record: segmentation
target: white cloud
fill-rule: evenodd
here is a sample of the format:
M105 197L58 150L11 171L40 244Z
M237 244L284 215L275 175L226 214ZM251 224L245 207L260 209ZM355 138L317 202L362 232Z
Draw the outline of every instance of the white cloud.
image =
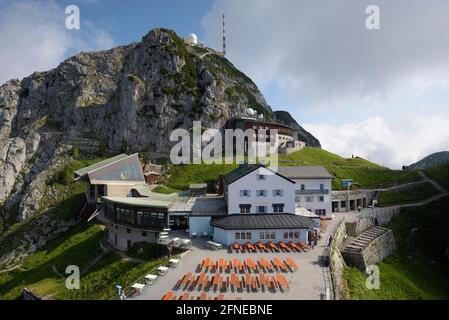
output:
M0 3L0 44L2 48L0 52L0 84L12 78L22 78L36 71L44 71L55 67L67 57L82 50L99 50L109 48L113 45L112 37L104 30L98 30L94 24L81 20L81 29L70 31L66 29L65 24L66 15L65 9L53 1L8 1Z
M216 0L211 11L202 19L207 43L217 48L221 48L220 17L223 12L227 14L228 51L230 60L245 71L263 87L268 83L275 82L294 98L302 97L308 103L301 108L314 108L321 106L331 108L337 103L342 104L349 100L360 99L361 102L385 100L390 96L416 94L432 86L447 86L449 75L449 60L447 54L449 50L449 30L447 17L449 2L445 0L432 0L424 2L420 0L378 0L374 2L380 7L381 31L368 31L365 26L365 8L372 4L372 0L350 0L343 3L332 0L301 1L291 0L277 1L273 0Z
M308 130L318 133L318 137L325 149L347 157L358 156L389 167L399 169L403 165L409 165L437 150L449 150L449 120L435 116L419 117L406 116L401 122L390 122L380 117L372 117L360 123L350 123L340 126L307 124L303 125Z
M416 161L427 154L449 148L448 139L449 110L447 104L449 93L449 24L448 20L449 0L375 0L348 0L343 2L332 0L244 0L215 0L214 5L202 21L207 45L221 49L221 13L227 15L228 57L237 67L254 79L261 89L269 91L275 99L280 100L286 105L273 105L274 109L288 110L300 124L308 121L310 131L322 140L324 147L349 156L353 153L370 158L375 161L396 167ZM373 3L380 7L380 31L368 31L365 26L365 8ZM267 95L267 103L273 103ZM411 118L404 120L404 114Z

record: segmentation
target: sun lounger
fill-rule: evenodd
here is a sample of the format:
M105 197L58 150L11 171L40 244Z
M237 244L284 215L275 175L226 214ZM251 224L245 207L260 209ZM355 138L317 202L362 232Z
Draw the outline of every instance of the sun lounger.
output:
M299 267L292 259L288 257L287 259L286 257L286 261L287 263L292 269L297 270L299 269Z
M169 292L163 296L162 299L163 300L171 300L173 297L174 293L173 292Z

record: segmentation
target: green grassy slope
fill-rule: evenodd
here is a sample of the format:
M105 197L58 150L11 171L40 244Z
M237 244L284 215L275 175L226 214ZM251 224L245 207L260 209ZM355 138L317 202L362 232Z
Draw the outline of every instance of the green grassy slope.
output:
M388 187L398 183L402 183L422 180L416 171L403 171L393 170L383 167L361 158L344 158L322 149L306 147L304 149L289 155L280 155L279 160L281 166L324 166L328 171L334 175L333 190L341 190L341 179L353 179L355 184L362 188Z
M419 201L427 199L439 193L435 188L430 182L424 182L410 188L400 190L381 192L378 200L380 206L389 206L407 203L419 202Z
M429 168L424 171L427 175L437 182L443 187L447 190L449 190L449 164L446 164L446 165Z
M154 259L144 264L137 264L123 259L112 253L105 256L86 271L86 267L101 253L99 242L105 234L99 225L79 225L68 232L51 241L41 249L27 257L21 267L12 271L0 274L0 294L3 299L14 299L19 296L22 288L26 287L43 296L48 296L52 299L109 299L115 297L115 284L119 283L126 288L150 272L154 272L157 267L168 262L166 258ZM75 265L79 267L81 272L81 290L68 290L60 276L53 269L53 265L59 273L64 275L67 265Z
M347 159L318 148L305 147L304 149L289 155L279 155L279 166L323 166L336 177L333 182L333 190L341 190L341 179L351 178L362 188L384 187L392 186L396 183L402 183L422 180L417 172L413 171L403 171L391 170L360 158ZM188 188L189 183L197 183L206 182L211 183L217 180L219 175L229 172L236 168L236 165L193 165L189 165L172 167L169 171L169 175L164 181L168 187L181 190L184 190Z
M365 277L363 273L354 268L348 268L345 273L350 291L351 299L449 299L449 259L447 251L449 247L449 221L447 217L447 210L449 206L449 197L424 207L404 210L401 214L393 218L388 227L393 229L398 247L397 252L380 263L380 279L381 283L380 290L368 290L365 286ZM411 229L416 229L411 237Z

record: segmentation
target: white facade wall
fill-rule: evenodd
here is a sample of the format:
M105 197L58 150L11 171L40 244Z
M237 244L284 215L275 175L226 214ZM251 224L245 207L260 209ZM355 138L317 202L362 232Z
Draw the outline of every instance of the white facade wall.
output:
M157 241L156 233L148 231L146 232L147 236L143 236L142 231L143 230L131 229L118 225L109 224L108 229L108 239L111 244L116 248L123 251L128 251L128 239L130 242L131 246L136 243L146 242L147 243L153 243ZM130 233L127 232L127 229L129 229Z
M191 216L189 219L189 226L190 234L195 233L199 235L203 235L204 233L211 234L214 232L213 228L210 224L211 220L211 217L199 217Z
M240 214L240 205L248 204L252 205L249 213L258 213L257 208L259 206L267 206L268 210L267 213L274 213L273 204L284 204L284 213L295 213L295 200L294 196L295 184L265 168L261 167L227 186L227 196L228 214ZM273 196L273 190L283 190L283 196ZM257 190L266 190L266 196L257 196ZM249 196L241 196L241 190L249 190L250 194ZM258 179L259 174L265 175L265 180Z
M294 242L296 243L301 242L308 243L308 229L278 229L264 230L260 229L254 230L227 230L215 227L214 228L214 235L213 237L214 241L228 246L234 243L244 244L249 242L253 243L260 242L264 243L273 242ZM284 239L284 232L299 232L299 239L294 238ZM238 233L251 233L251 239L236 239L235 234ZM270 233L270 239L265 239L265 233ZM262 231L264 234L264 240L259 236ZM273 232L275 235L275 239L271 239L271 235Z
M326 210L325 216L332 216L332 179L291 179L297 183L294 185L295 193L295 201L297 205L313 212L314 213L318 214L316 210ZM321 185L323 185L323 189L328 190L328 193L324 194L319 192ZM305 185L305 192L301 192L301 185ZM310 197L313 201L309 202L306 201L306 197ZM319 197L324 197L323 202L319 201ZM302 194L297 194L296 191L297 190Z

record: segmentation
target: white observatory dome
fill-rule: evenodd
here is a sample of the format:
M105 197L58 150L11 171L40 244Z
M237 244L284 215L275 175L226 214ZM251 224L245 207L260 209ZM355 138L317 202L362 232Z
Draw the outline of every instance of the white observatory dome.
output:
M198 43L198 38L196 34L192 33L190 34L185 38L186 42L191 43L189 44L197 45Z
M251 108L247 108L246 111L247 115L255 115L256 113L256 111L255 110Z

